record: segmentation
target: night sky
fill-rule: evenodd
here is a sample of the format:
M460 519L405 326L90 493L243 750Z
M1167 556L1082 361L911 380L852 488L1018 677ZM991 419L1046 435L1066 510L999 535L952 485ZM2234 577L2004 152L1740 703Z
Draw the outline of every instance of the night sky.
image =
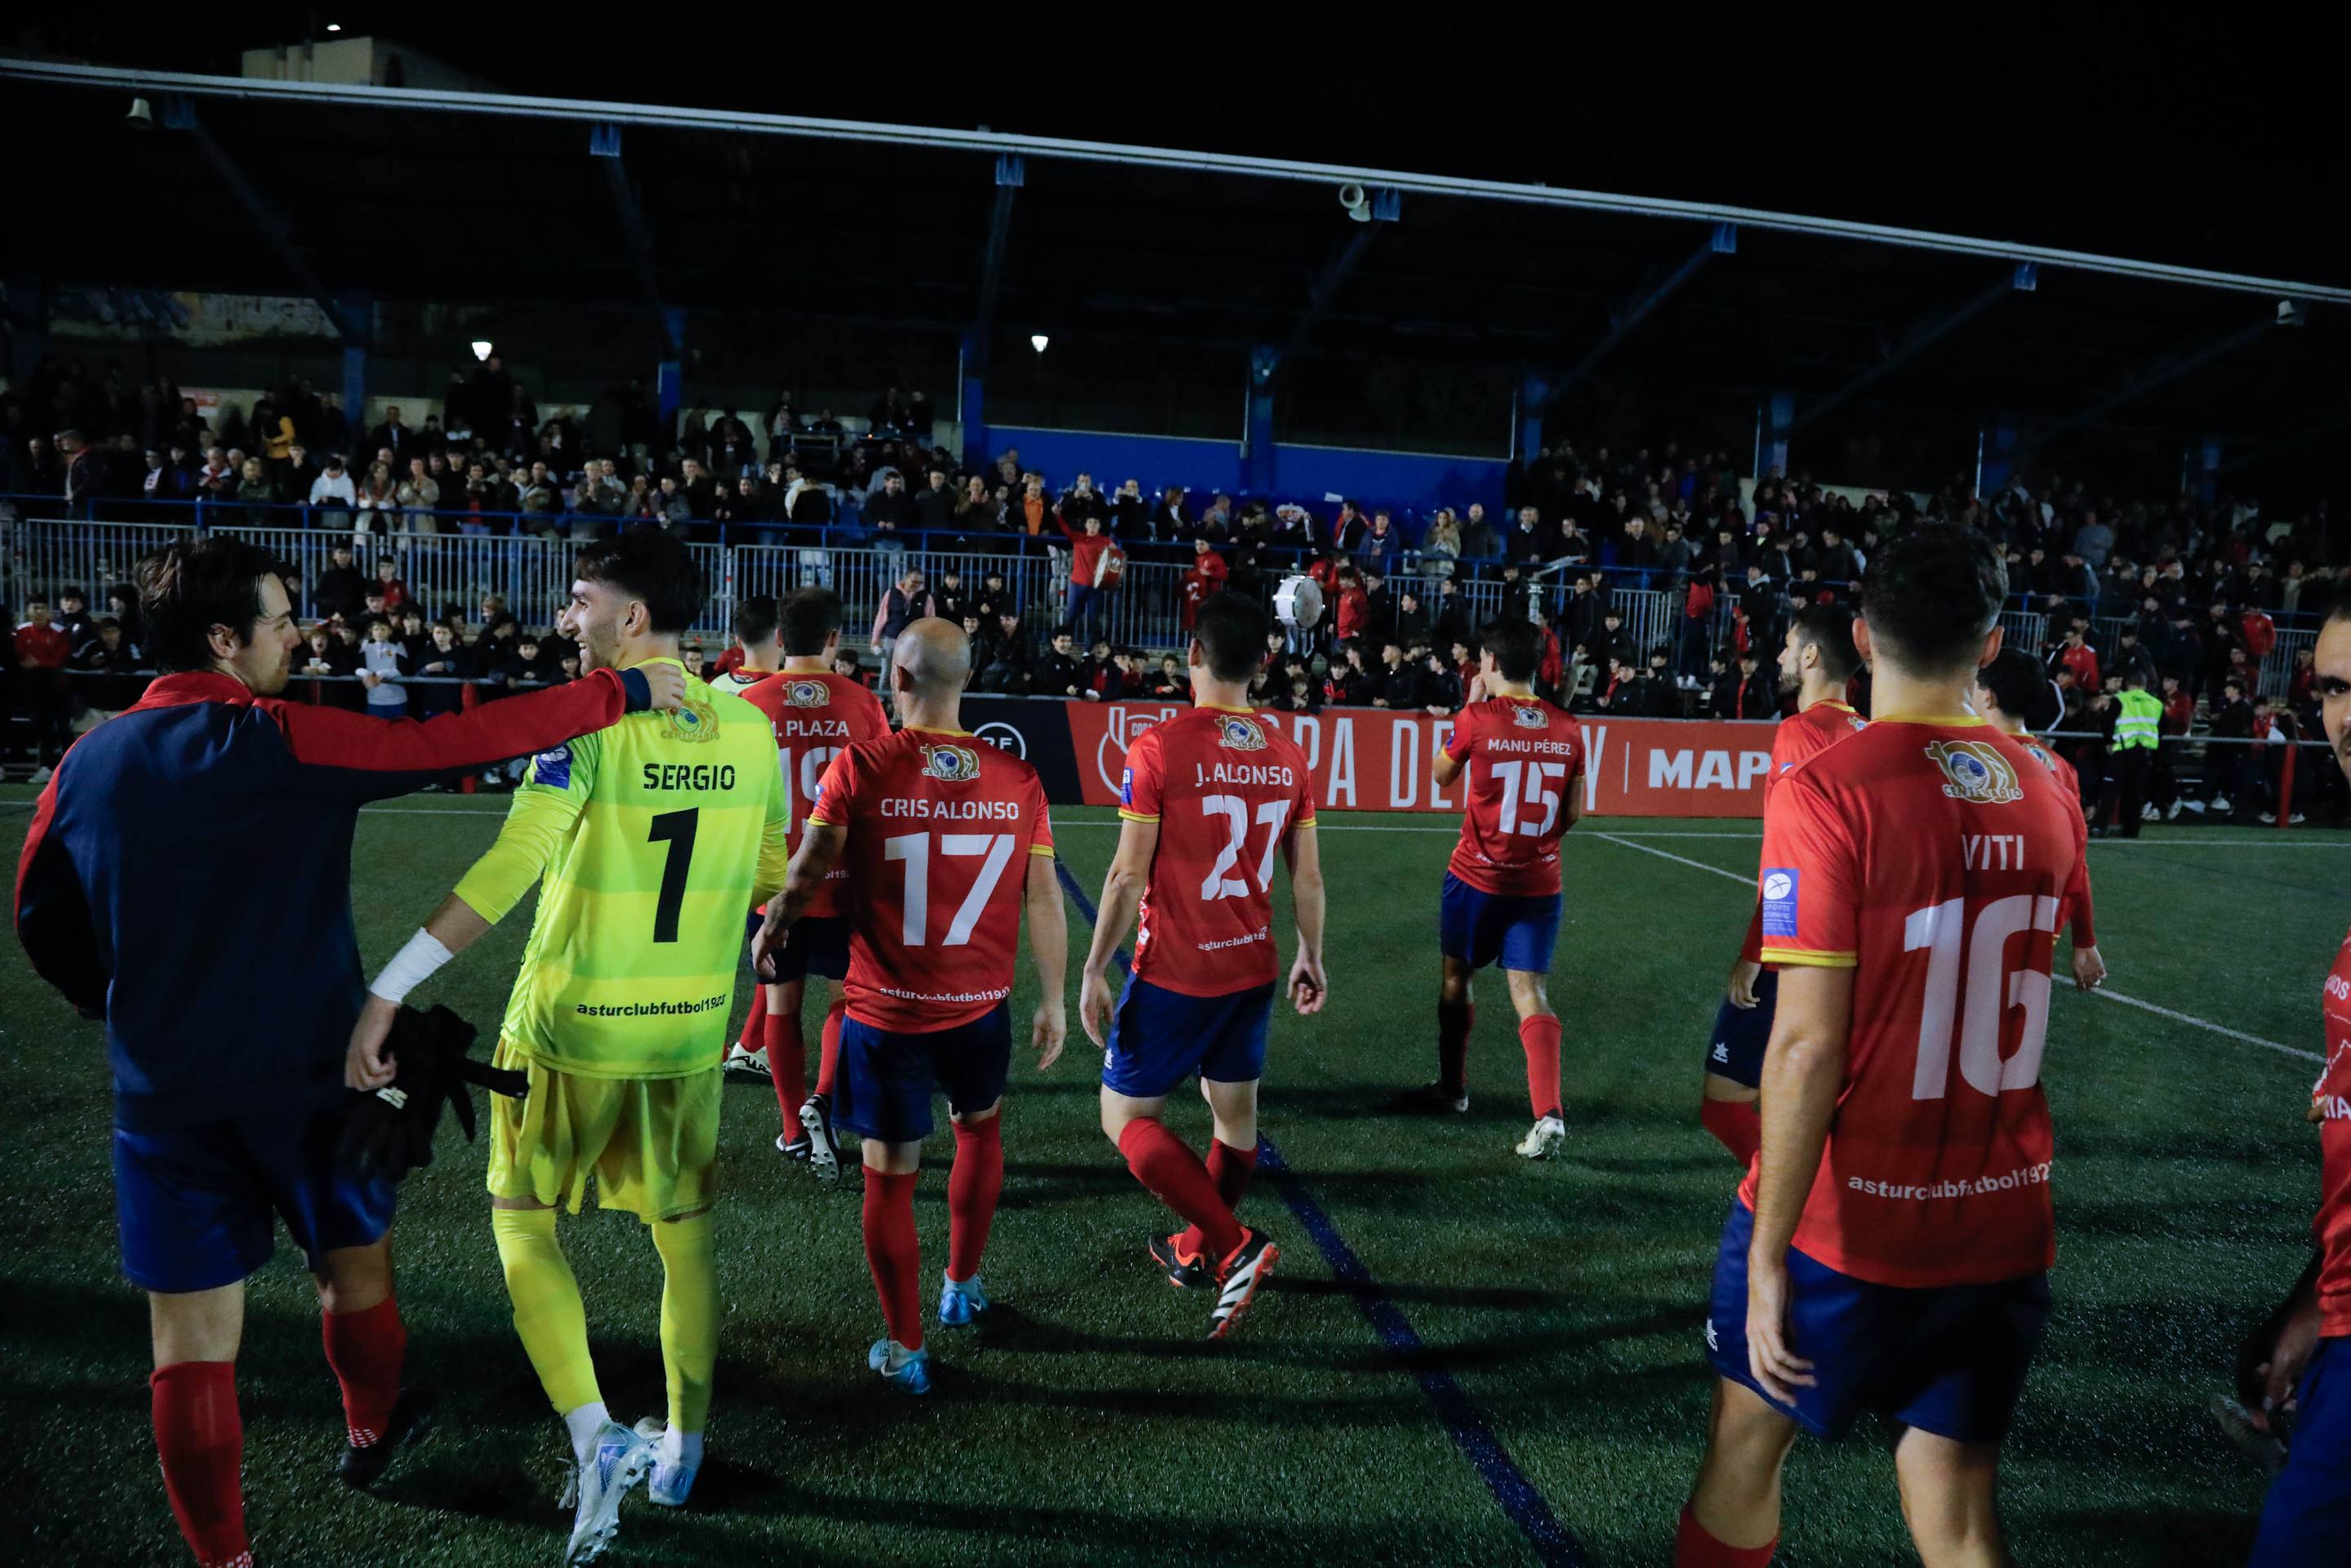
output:
M112 64L234 73L240 47L324 36L326 23L399 40L517 92L1004 130L1573 185L1886 222L2332 283L2351 281L2341 257L2342 139L2317 38L2293 30L2175 26L2141 8L2103 7L2039 22L2011 9L1976 12L1888 11L1884 25L1802 30L1637 6L1608 21L1485 19L1446 7L1357 7L1281 17L1271 8L1185 7L1161 37L1134 37L1130 7L872 20L865 8L767 25L743 22L744 7L690 7L691 27L665 37L629 24L585 26L556 8L262 5L223 7L98 8L16 40L45 52ZM1922 49L1921 31L1952 32Z

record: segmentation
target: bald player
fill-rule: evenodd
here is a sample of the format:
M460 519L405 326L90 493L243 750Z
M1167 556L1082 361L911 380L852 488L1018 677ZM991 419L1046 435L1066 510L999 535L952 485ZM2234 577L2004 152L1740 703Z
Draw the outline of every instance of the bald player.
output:
M933 1130L932 1095L944 1092L957 1146L949 1179L950 1245L937 1316L944 1328L974 1325L990 1308L978 1270L1003 1179L999 1112L1012 1051L1009 1004L1024 905L1040 997L1030 1029L1041 1070L1059 1060L1065 1040L1066 916L1055 877L1050 824L1041 783L1028 763L977 739L960 726L960 697L971 667L966 634L940 619L914 620L893 642L889 681L904 729L847 748L826 770L785 880L752 946L755 969L771 984L791 932L838 864L862 894L851 903L846 1008L831 1112L834 1125L862 1139L864 1241L887 1332L869 1351L869 1366L905 1394L927 1394L931 1384L919 1302L919 1253L912 1205L924 1141Z

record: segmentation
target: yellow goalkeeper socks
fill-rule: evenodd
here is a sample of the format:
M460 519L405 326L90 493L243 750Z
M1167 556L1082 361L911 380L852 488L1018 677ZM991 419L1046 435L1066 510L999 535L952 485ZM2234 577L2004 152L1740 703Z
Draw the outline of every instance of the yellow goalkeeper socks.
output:
M492 1209L492 1227L513 1309L515 1327L557 1414L563 1415L601 1401L585 1322L584 1305L578 1283L558 1240L554 1209Z
M702 1433L712 1397L718 1325L712 1216L706 1213L687 1219L653 1222L650 1228L666 1272L659 1331L667 1378L670 1429L681 1435Z

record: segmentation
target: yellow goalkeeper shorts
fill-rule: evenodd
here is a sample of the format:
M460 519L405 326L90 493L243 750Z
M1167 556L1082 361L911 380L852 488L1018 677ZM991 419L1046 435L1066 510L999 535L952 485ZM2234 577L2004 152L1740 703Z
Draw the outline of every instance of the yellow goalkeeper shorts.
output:
M717 1066L684 1077L648 1080L590 1078L548 1069L501 1039L493 1059L496 1066L525 1071L529 1084L526 1099L493 1094L487 1189L495 1198L527 1199L579 1213L592 1173L600 1207L630 1211L648 1222L679 1218L710 1207L716 1195L715 1165L722 1102L721 1069Z

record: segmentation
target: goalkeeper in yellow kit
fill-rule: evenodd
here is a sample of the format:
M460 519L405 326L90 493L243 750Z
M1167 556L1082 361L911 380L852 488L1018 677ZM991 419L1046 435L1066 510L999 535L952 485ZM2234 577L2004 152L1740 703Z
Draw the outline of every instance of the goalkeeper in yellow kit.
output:
M789 858L786 799L770 722L743 698L692 682L679 711L640 715L536 758L497 841L376 982L351 1043L350 1079L368 1088L391 1079L380 1049L398 1004L416 982L482 935L544 874L538 913L500 1032L496 1062L528 1075L525 1099L495 1098L488 1176L493 1227L520 1338L574 1445L578 1499L566 1563L592 1560L614 1534L621 1499L649 1469L655 1503L683 1505L698 1468L715 1363L717 1315L710 1214L721 1096L720 1057L729 1017L743 912L781 888ZM665 1269L660 1334L668 1383L668 1420L627 1428L611 1420L597 1386L580 1289L556 1238L555 1207L577 1212L592 1173L601 1207L631 1210L647 1223ZM583 670L672 659L703 598L698 573L684 544L656 530L634 530L583 551L559 630L579 641Z

